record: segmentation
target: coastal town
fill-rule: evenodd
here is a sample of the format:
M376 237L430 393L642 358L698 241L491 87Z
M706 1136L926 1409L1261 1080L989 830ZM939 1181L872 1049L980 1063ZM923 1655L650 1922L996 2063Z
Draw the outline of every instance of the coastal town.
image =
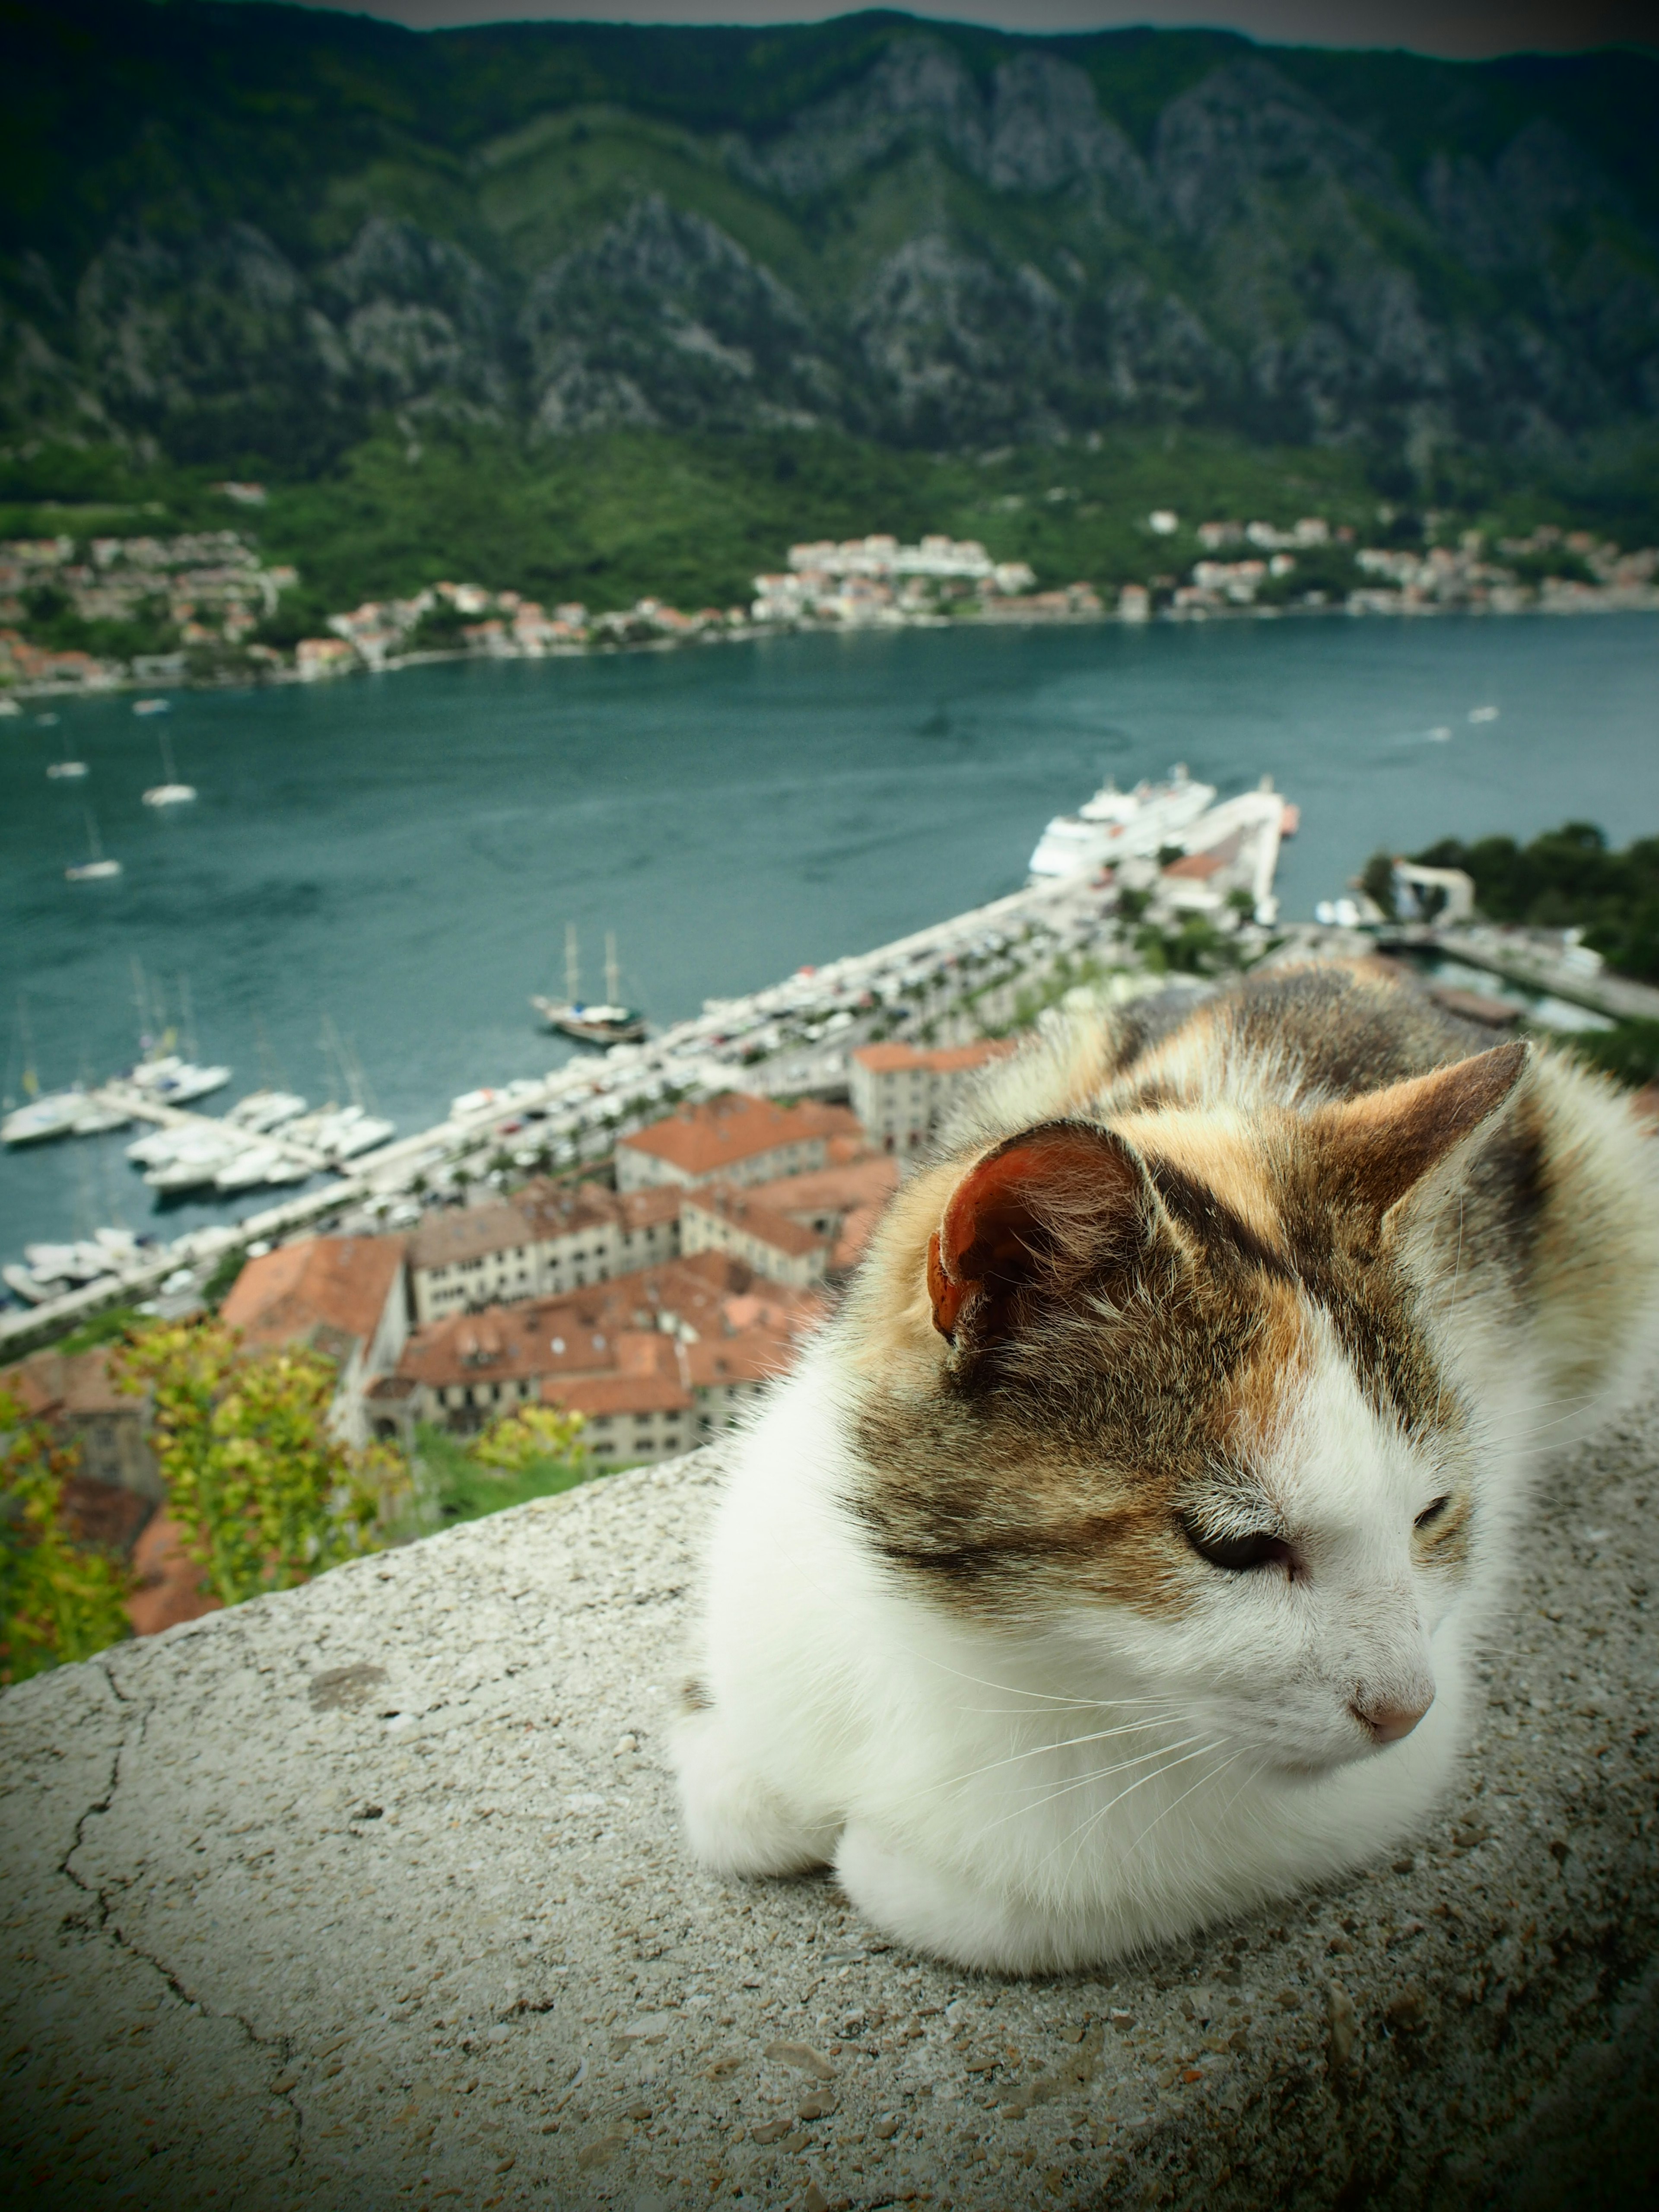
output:
M648 596L628 608L596 611L575 601L549 605L514 589L447 580L330 614L319 634L279 644L261 633L300 576L292 564L266 564L252 538L235 530L81 540L70 535L0 542L0 713L27 697L189 683L307 682L458 657L516 660L726 641L793 630L926 627L958 622L1021 624L1204 620L1318 613L1372 616L1567 614L1659 610L1659 548L1624 549L1592 532L1540 525L1525 536L1492 538L1475 529L1417 547L1362 544L1351 526L1309 514L1284 528L1262 520L1187 520L1162 507L1142 519L1147 574L1107 588L1083 580L1043 589L1029 562L996 560L980 541L934 534L907 544L889 534L792 545L784 568L756 575L748 602L686 611ZM125 652L49 642L54 620L67 614L94 640L116 625L151 648ZM219 486L245 507L264 501L260 485ZM1385 537L1392 510L1377 510Z
M1024 1025L1048 1006L1147 984L1097 966L1107 953L1129 957L1106 886L1046 884L867 955L801 973L749 999L719 1001L646 1045L623 1045L527 1081L466 1095L439 1128L340 1165L336 1179L244 1220L193 1231L165 1246L108 1237L92 1280L59 1285L33 1310L0 1313L0 1389L82 1456L70 1505L77 1523L135 1560L134 1625L143 1633L201 1611L193 1571L177 1553L149 1442L147 1403L120 1390L107 1348L61 1349L64 1332L103 1310L182 1320L216 1307L252 1353L303 1345L327 1354L337 1376L330 1422L341 1439L418 1453L422 1432L468 1439L507 1413L538 1407L576 1417L593 1471L655 1462L715 1437L743 1419L827 1316L901 1178L930 1149L969 1085L1013 1043L984 1024Z
M441 1437L463 1449L509 1415L546 1414L573 1424L593 1473L660 1462L743 1424L830 1316L902 1180L933 1152L971 1089L1031 1030L1151 994L1197 994L1260 959L1371 949L1347 914L1312 925L1279 926L1272 883L1281 839L1297 830L1297 809L1267 782L1228 799L1177 765L1164 782L1103 789L1042 830L1024 890L883 946L794 974L747 998L707 1000L700 1015L530 1078L464 1093L437 1127L400 1139L386 1122L322 1155L298 1099L257 1091L218 1118L194 1109L232 1073L154 1055L126 1077L62 1096L73 1112L24 1131L21 1108L5 1126L8 1142L70 1139L137 1119L158 1125L129 1158L178 1159L195 1185L270 1144L301 1152L299 1192L165 1242L111 1229L77 1246L32 1246L4 1274L21 1301L0 1314L0 1389L81 1457L71 1506L77 1524L136 1563L131 1620L142 1633L194 1615L205 1601L169 1530L143 1397L122 1389L108 1341L76 1342L86 1324L219 1316L252 1354L306 1346L332 1363L331 1431L345 1444L383 1447L414 1468ZM1466 875L1396 862L1395 930L1453 963L1429 988L1464 1018L1501 1030L1527 1010L1565 1025L1659 1012L1659 994L1602 972L1576 934L1492 931L1473 916ZM227 1189L296 1177L257 1164Z

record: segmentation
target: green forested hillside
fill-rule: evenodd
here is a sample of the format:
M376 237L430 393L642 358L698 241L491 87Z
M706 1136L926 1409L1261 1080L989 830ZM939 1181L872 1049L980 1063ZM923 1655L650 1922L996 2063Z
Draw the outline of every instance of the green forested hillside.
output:
M966 529L1052 580L1146 573L1146 505L1374 517L1377 502L1588 522L1630 544L1659 523L1659 60L1633 52L1460 66L1402 55L1262 49L1226 33L1140 32L1029 40L876 13L778 31L513 24L420 37L360 17L217 0L8 0L0 15L0 487L11 528L72 526L89 498L190 520L226 474L270 483L261 538L324 602L462 571L549 591L727 597L798 535L869 527Z

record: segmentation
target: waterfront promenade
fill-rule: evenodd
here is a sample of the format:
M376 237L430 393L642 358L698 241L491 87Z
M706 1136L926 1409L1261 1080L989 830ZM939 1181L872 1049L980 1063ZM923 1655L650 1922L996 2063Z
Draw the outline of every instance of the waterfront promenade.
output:
M194 1229L113 1273L28 1310L0 1314L0 1358L13 1358L112 1305L152 1297L170 1282L175 1296L190 1296L181 1273L198 1289L227 1252L368 1210L367 1226L447 1179L483 1180L497 1158L531 1137L567 1166L605 1157L617 1136L657 1116L665 1094L692 1099L736 1088L782 1094L845 1091L848 1054L902 1008L954 1041L970 993L982 1018L990 991L1010 1012L1021 990L1039 987L1061 961L1129 957L1119 936L1112 889L1077 881L1033 886L868 951L795 974L749 996L718 1000L646 1043L575 1058L546 1075L462 1094L444 1121L365 1155L338 1176L239 1221ZM143 1104L148 1117L219 1122ZM131 1085L108 1085L96 1096L130 1104Z

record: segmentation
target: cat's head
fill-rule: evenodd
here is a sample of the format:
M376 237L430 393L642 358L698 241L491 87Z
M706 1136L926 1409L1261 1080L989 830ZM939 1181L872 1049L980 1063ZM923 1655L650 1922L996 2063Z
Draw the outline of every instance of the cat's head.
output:
M1468 1578L1481 1530L1470 1412L1440 1350L1436 1313L1504 1258L1451 1243L1470 1171L1501 1141L1524 1149L1514 1096L1528 1048L1510 1045L1362 1098L1306 1112L1170 1109L1114 1120L1052 1121L917 1178L895 1205L853 1310L865 1376L856 1425L858 1512L884 1559L935 1602L1000 1626L1070 1640L1085 1669L1091 1650L1284 1768L1313 1771L1379 1749L1408 1732L1436 1695L1430 1638Z

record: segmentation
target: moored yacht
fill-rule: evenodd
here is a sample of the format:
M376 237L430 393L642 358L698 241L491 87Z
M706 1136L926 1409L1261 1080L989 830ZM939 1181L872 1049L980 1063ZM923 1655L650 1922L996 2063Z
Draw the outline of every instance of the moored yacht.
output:
M84 1092L78 1086L63 1092L42 1095L29 1100L9 1114L0 1125L0 1140L9 1146L24 1146L76 1133L78 1122L88 1104Z
M566 927L566 1000L562 1002L533 994L532 1002L550 1028L581 1042L605 1046L643 1041L648 1030L643 1013L620 1003L615 933L606 933L606 1000L598 1003L583 1003L580 998L580 977L576 931L573 923Z

